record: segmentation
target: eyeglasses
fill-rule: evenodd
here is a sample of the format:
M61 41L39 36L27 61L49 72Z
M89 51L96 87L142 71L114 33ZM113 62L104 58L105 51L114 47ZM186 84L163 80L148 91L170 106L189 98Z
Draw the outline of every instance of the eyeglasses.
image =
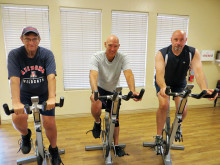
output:
M31 40L34 44L35 43L38 41L38 38L34 38L32 39L28 38L24 38L25 43L26 42L29 42L30 44Z

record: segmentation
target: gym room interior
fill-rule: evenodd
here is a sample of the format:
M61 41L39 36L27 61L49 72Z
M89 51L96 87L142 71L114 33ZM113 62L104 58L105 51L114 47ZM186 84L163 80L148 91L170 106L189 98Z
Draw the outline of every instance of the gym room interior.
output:
M57 140L57 144L61 149L65 149L65 154L61 155L62 160L65 165L100 165L105 164L102 151L85 151L85 146L101 144L101 139L94 139L91 133L85 133L93 127L94 119L91 114L90 88L78 89L64 89L62 43L61 14L60 9L65 8L97 10L101 11L101 42L102 50L105 50L104 43L106 39L112 32L112 11L118 11L139 13L143 13L147 14L147 38L144 85L136 87L136 91L140 91L143 87L146 90L141 102L129 101L122 101L120 112L120 142L126 144L125 150L130 155L122 157L113 157L114 164L119 165L139 165L146 164L159 165L163 164L162 158L151 149L143 147L143 141L153 141L156 134L156 112L159 105L154 85L155 55L157 28L157 17L159 14L183 16L189 17L187 40L187 45L197 48L201 52L204 50L210 50L214 51L214 56L212 61L202 61L203 71L206 77L209 89L215 89L217 81L220 80L220 64L216 59L216 54L220 49L220 0L214 0L138 0L57 0L0 0L0 53L0 72L1 76L0 99L0 165L14 165L18 159L26 157L34 154L33 150L27 155L23 155L21 152L17 153L19 146L17 142L20 138L20 134L13 127L11 120L11 116L7 116L1 106L6 103L12 108L11 94L7 68L7 58L3 19L2 13L2 6L6 5L25 6L42 6L48 8L50 49L54 55L56 63L56 99L58 103L60 97L64 97L64 106L61 108L56 108L56 120L58 136ZM185 146L184 151L172 150L171 153L173 164L184 165L190 165L194 164L205 165L220 165L220 140L220 127L219 123L220 119L220 101L218 100L214 108L214 102L207 99L197 99L189 98L187 105L187 116L182 125L182 127L184 141L180 144ZM35 138L33 116L29 115L28 123L33 133L33 141ZM171 111L171 121L175 116L175 104L171 99L170 103ZM200 93L201 91L194 78L194 87L191 93ZM43 130L43 136L46 149L49 143ZM129 93L129 89L123 86L123 94ZM104 109L101 116L104 117Z

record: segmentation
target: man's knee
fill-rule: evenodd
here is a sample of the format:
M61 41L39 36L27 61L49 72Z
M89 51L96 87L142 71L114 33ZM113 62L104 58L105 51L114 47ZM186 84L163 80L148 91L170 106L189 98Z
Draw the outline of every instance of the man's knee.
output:
M159 105L159 109L162 111L167 111L168 107L169 109L169 104L164 102L165 103L160 103Z
M99 101L93 102L92 103L91 107L92 113L100 113L102 108L102 102L98 100Z
M51 129L56 129L55 117L53 116L44 116L43 119L43 125L46 130Z
M13 114L12 117L12 121L15 125L16 124L27 122L28 118L28 115L26 114L18 114L20 115Z

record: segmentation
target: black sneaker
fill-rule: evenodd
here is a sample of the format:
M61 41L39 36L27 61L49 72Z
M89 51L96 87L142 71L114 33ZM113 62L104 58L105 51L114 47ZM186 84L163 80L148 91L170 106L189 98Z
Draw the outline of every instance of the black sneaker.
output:
M100 119L100 123L98 123L94 122L94 124L93 129L86 132L86 134L91 131L92 131L94 139L95 138L100 138L101 128L101 117Z
M182 130L181 129L181 123L178 127L175 138L176 143L177 141L181 142L182 141L183 142Z
M58 147L54 148L51 147L51 144L49 147L49 152L51 156L51 161L52 165L60 165L62 163L64 165L60 157Z
M158 136L158 134L155 138L155 150L157 155L162 155L162 151L161 151L163 143L163 141L162 136Z
M117 156L120 157L124 156L125 155L129 155L127 152L126 154L123 148L119 146L115 146L115 151Z
M101 128L101 120L100 118L100 123L98 123L94 122L94 126L92 131L94 138L100 138Z
M25 135L21 135L20 148L18 152L21 150L23 154L28 154L30 152L31 148L31 134L32 134L30 129L28 129L28 134L24 136Z

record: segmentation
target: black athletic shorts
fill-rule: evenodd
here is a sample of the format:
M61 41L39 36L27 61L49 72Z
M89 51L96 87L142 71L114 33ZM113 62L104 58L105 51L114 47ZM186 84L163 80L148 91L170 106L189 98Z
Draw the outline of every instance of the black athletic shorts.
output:
M180 83L174 86L170 86L171 90L171 92L182 92L186 86L186 82L182 82L184 83ZM156 82L155 81L155 86L157 94L160 90L160 88Z
M110 100L100 100L102 103L102 109L104 109L108 112L110 113L111 109L112 101ZM113 95L113 93L105 90L103 88L99 87L98 86L98 91L100 96L111 95ZM118 120L119 116L119 111L121 104L121 99L119 99L117 110L118 114L117 112L117 117L116 117ZM120 93L121 95L121 92Z

